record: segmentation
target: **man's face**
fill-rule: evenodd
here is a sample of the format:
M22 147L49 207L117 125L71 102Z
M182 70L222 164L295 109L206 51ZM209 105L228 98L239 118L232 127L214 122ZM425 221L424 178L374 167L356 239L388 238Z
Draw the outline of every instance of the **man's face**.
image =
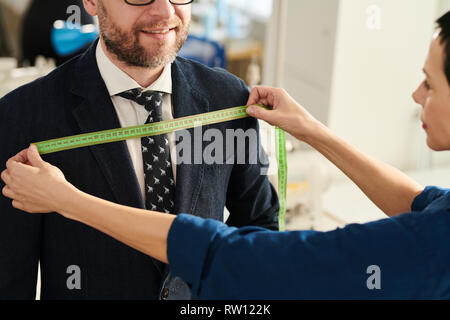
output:
M436 151L450 150L450 87L444 71L444 62L445 60L444 45L440 43L441 39L438 37L432 41L424 69L426 78L413 94L414 100L423 107L421 118L422 122L427 135L427 143L430 148Z
M145 6L133 6L126 4L124 0L92 0L99 20L101 37L108 51L113 54L121 61L130 66L149 68L161 67L172 62L185 42L188 35L191 16L191 5L173 5L167 0L155 0L152 4Z

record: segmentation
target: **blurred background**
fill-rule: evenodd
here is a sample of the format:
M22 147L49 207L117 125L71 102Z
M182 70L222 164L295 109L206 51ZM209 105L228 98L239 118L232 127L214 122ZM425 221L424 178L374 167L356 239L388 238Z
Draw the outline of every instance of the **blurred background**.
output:
M420 108L411 98L412 92L423 79L422 69L435 26L434 21L450 8L450 0L196 0L192 6L193 20L190 37L179 55L197 60L212 67L221 67L243 79L249 87L260 84L283 87L316 117L344 138L368 154L395 166L425 185L434 184L445 186L450 175L450 155L446 153L433 153L427 148L420 122ZM96 37L94 20L83 12L81 1L71 0L0 0L0 97L17 87L46 74L65 61L83 51ZM344 176L321 156L303 144L289 139L288 144L289 174L287 228L294 229L330 230L354 222L368 222L385 216ZM273 150L273 130L262 123L262 134L266 148L272 159L271 178L276 185L276 163ZM67 22L77 26L67 29ZM74 20L78 7L82 9Z

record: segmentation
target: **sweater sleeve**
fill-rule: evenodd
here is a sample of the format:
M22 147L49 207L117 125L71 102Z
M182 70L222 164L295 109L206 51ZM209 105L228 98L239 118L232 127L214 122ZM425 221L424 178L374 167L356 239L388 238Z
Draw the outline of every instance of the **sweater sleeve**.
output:
M450 258L450 215L443 208L436 210L407 214L366 224L353 224L341 229L328 232L304 231L276 232L256 227L232 228L219 222L181 214L175 220L169 233L167 253L173 275L181 277L191 288L194 295L201 299L421 299L449 297L450 277L447 264ZM380 290L370 287L379 275ZM378 276L372 273L375 269L380 270Z
M450 190L437 187L433 186L429 186L425 188L425 189L422 193L415 198L413 202L411 207L413 212L414 211L422 211L436 200L446 195Z
M205 220L191 215L179 214L173 223L168 235L167 248L167 254L172 274L176 276L180 276L191 288L194 293L198 293L202 287L200 286L202 275L202 271L206 262L209 249L215 238L218 233L222 233L226 234L235 228L228 227L224 224L212 219Z

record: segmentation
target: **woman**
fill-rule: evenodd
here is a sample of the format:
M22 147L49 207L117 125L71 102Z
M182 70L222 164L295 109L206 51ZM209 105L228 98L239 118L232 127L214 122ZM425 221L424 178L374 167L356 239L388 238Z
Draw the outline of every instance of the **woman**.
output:
M425 189L397 170L365 155L341 139L315 119L283 90L257 86L250 95L248 114L278 126L318 150L352 179L371 200L391 218L362 225L352 225L330 232L301 231L280 233L254 227L237 229L228 227L220 222L184 215L175 216L121 206L85 194L68 183L59 169L43 161L33 145L9 160L1 176L5 183L3 194L13 200L12 205L16 208L32 213L58 212L64 216L87 224L159 260L170 264L173 275L182 277L191 287L194 294L200 299L221 298L268 299L391 298L450 298L450 214L450 196L448 191L431 186ZM432 41L424 70L427 77L412 96L423 108L422 117L429 147L434 150L450 150L450 43L450 12L438 20L440 34ZM272 110L259 109L256 104L269 105Z

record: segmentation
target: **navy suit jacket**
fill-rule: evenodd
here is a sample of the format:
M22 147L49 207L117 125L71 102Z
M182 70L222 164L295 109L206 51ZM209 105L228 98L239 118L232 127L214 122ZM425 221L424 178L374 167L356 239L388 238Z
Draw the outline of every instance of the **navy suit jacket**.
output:
M28 215L12 208L10 200L0 195L0 299L33 299L35 295L38 260L41 266L41 299L157 299L169 288L169 298L189 298L181 282L170 278L166 266L96 230L77 222L68 220L55 213L46 215ZM4 169L7 159L34 142L120 127L111 99L99 72L95 56L96 43L82 55L73 59L46 76L16 90L0 100L0 170ZM254 225L274 229L278 227L278 198L266 176L261 175L261 165L181 164L177 166L176 213L189 213L200 217L222 220L225 205L231 213L227 224L234 226ZM138 208L146 208L125 142L117 142L45 155L43 159L62 169L68 181L78 188L92 195L121 204ZM172 65L174 118L246 104L249 91L242 81L222 70L211 69L178 57ZM226 129L258 129L257 121L248 118L211 126L224 133ZM73 280L70 266L78 266L80 271L81 289L69 289L67 283Z

